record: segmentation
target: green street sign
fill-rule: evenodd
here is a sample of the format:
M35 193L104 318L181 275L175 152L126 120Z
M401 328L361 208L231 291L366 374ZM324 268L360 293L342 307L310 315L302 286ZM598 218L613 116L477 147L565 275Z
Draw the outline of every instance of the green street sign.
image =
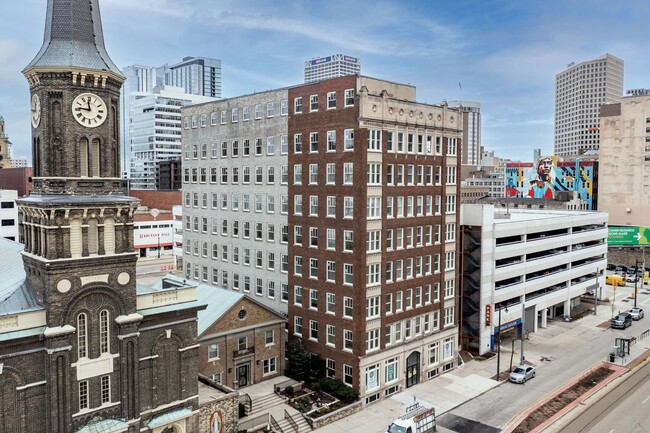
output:
M630 226L608 226L608 245L650 245L650 228L646 227Z

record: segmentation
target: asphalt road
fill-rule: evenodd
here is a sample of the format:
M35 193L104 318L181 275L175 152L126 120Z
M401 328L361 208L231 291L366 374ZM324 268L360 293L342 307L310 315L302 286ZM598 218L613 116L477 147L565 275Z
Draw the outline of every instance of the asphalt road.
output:
M557 433L638 433L650 431L650 364L647 364L632 372L626 379L599 401L591 406L584 412L561 430Z
M523 384L505 383L439 417L438 424L440 432L476 433L499 431L525 408L538 401L583 372L598 361L604 360L614 344L615 337L628 337L638 335L641 330L648 327L650 319L647 317L626 330L616 330L593 327L582 327L573 338L567 338L561 334L576 326L580 326L579 322L552 324L553 328L557 327L557 345L563 345L567 348L559 352L553 350L557 355L528 360L536 365L537 377ZM620 301L621 309L629 309L630 304ZM650 301L650 296L644 295L639 300ZM472 424L473 421L482 425ZM553 344L553 337L549 342Z

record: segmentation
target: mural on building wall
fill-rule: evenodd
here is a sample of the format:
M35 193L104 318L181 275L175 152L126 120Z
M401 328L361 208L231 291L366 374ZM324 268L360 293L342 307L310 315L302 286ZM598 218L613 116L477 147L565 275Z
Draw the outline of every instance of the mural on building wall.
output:
M575 161L559 162L556 156L539 156L535 163L515 162L506 164L506 197L545 198L549 199L556 198L559 191L577 191L579 198L587 204L587 209L594 210L593 192L595 169L594 161Z

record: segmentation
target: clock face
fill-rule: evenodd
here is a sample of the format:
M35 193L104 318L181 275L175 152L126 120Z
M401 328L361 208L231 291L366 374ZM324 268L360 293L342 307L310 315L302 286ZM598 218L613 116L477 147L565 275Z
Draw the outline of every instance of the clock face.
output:
M107 109L103 100L97 95L90 93L82 93L75 98L72 104L72 112L76 121L83 126L92 128L102 125L107 117Z
M31 119L33 127L36 128L39 126L41 118L41 106L40 99L37 94L33 94L31 102L31 110L32 114Z

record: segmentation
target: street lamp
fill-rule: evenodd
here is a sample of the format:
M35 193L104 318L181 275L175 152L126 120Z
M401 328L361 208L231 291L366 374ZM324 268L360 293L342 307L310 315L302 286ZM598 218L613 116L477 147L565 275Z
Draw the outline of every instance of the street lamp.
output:
M160 235L158 235L158 257L159 259L161 255L160 252Z
M634 304L635 309L637 306L637 295L638 289L637 291L638 275L638 271L639 263L640 263L638 259L635 259L635 266L634 277L635 285ZM642 271L645 272L645 269Z
M501 315L503 308L502 306L499 310L498 329L498 331L496 335L498 336L497 351L497 381L501 380L500 379L500 343L501 343L500 339L501 327ZM508 310L506 306L505 308L505 312L508 313Z

